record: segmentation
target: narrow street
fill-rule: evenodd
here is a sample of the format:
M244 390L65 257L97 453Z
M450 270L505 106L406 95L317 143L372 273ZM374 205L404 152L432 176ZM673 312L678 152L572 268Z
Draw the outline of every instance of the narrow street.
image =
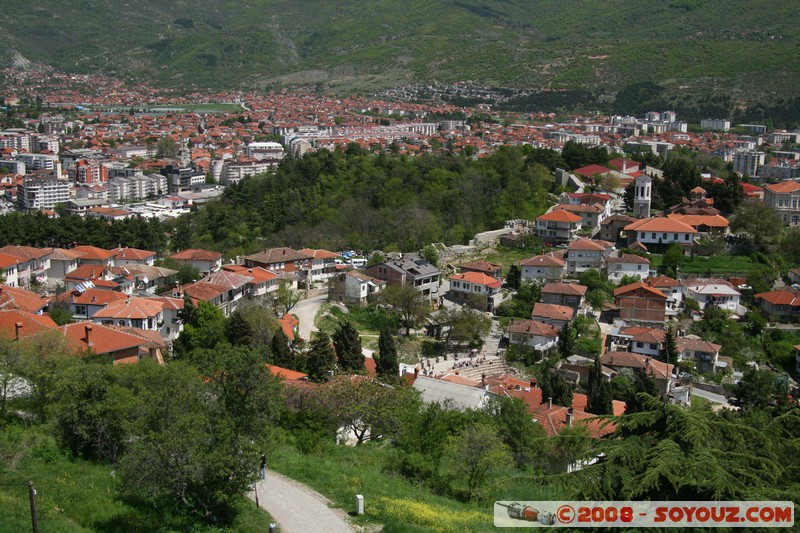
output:
M299 329L300 337L309 342L312 332L316 331L314 320L318 312L327 298L327 295L321 295L315 297L303 300L297 303L290 313L296 315L299 320Z

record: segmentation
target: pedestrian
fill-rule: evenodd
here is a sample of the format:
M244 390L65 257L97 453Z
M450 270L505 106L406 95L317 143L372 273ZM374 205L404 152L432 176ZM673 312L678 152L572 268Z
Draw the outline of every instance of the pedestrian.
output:
M262 452L260 462L260 475L262 480L266 480L266 457Z

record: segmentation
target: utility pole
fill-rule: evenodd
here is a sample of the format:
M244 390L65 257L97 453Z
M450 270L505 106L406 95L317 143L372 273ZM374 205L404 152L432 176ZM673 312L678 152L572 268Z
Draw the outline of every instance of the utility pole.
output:
M38 533L38 524L36 512L36 492L33 485L33 481L29 481L28 486L30 502L30 506L32 523L32 529L33 533Z

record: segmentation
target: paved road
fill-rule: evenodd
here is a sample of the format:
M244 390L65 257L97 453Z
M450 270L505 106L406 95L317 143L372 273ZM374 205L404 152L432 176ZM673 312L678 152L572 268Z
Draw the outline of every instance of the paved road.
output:
M723 395L718 394L714 393L694 387L692 389L692 395L694 395L708 400L714 403L721 404L726 406L729 405L727 398Z
M298 317L299 321L299 332L301 337L306 341L310 340L311 333L316 330L314 323L314 319L317 313L327 298L326 294L299 301L294 308L290 312Z
M300 483L272 471L267 471L266 479L258 482L256 488L258 495L259 506L269 512L280 529L281 533L351 533L355 531L348 523L347 516L343 511L333 509L328 506L330 502L326 498ZM255 494L251 492L249 496L255 501ZM265 524L264 531L268 529Z

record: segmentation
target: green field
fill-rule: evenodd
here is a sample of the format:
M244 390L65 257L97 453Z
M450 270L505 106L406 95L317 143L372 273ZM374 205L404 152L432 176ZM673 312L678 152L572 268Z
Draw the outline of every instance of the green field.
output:
M685 258L678 270L679 274L684 275L692 274L695 275L720 275L724 274L735 275L746 275L763 266L763 265L754 261L748 256L716 255L718 256ZM662 263L662 255L650 255L651 267L656 268L660 267Z

